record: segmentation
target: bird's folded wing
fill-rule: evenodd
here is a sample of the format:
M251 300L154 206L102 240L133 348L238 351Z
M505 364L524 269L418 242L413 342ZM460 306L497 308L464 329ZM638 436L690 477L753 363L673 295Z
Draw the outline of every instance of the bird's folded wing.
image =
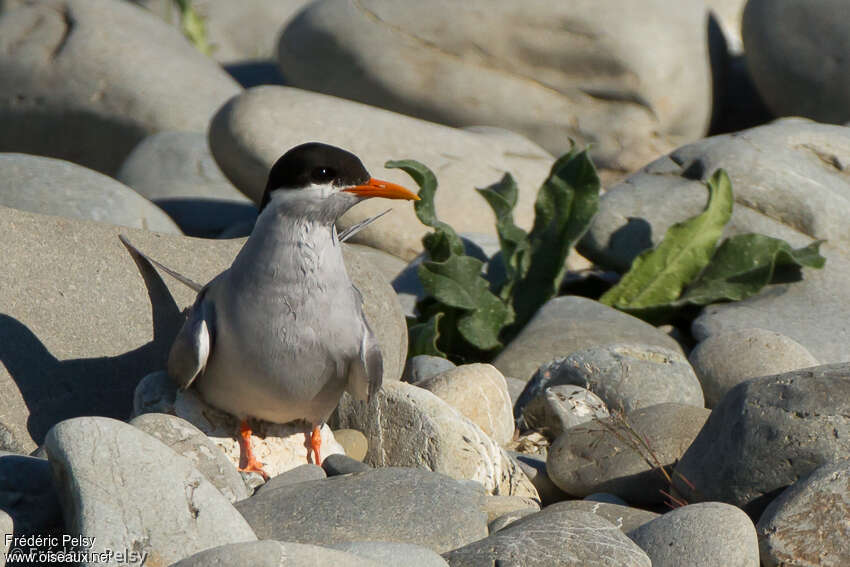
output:
M371 401L382 385L383 369L383 359L379 344L362 311L362 296L357 287L352 285L353 290L359 299L360 311L360 318L364 326L364 331L360 346L359 357L350 365L348 381L348 392L356 399L363 401Z
M168 373L181 389L188 388L192 383L204 370L214 341L215 333L215 316L213 303L206 299L206 288L204 288L189 311L187 317L170 350L167 366Z

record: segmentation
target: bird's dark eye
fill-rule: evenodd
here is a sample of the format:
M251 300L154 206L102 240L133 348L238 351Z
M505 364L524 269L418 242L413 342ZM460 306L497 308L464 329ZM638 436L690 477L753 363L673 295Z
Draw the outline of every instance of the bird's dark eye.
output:
M313 169L311 173L311 181L318 184L323 184L327 183L331 181L337 177L337 172L333 168L320 166Z

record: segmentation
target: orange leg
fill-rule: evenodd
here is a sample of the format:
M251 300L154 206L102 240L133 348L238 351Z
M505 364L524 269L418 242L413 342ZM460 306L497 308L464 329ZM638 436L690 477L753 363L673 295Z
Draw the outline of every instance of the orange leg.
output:
M239 439L240 451L240 465L239 470L246 472L255 472L260 474L264 480L268 480L269 476L262 468L262 463L255 458L251 444L251 438L252 432L248 424L247 420L243 420L240 425L240 435Z
M310 457L312 451L313 457L313 463L320 466L321 464L320 450L322 441L319 425L315 425L310 434L308 434L309 445L308 452L308 457Z

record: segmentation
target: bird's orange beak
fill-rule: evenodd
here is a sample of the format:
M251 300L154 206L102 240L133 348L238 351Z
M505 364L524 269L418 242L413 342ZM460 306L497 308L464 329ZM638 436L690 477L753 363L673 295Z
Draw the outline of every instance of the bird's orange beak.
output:
M341 191L352 193L363 198L380 197L391 199L401 199L417 201L421 199L414 193L402 186L394 183L372 178L365 184L346 188Z

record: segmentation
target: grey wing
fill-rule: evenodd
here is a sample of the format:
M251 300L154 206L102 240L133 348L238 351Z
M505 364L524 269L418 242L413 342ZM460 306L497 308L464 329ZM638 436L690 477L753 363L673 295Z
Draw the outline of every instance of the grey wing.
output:
M383 361L379 343L363 315L361 306L360 312L364 327L364 331L360 346L358 359L352 363L349 371L348 392L360 401L371 401L382 385L383 369ZM356 287L352 286L354 290L362 305L362 297Z
M203 288L199 294L173 344L170 351L167 366L168 374L182 390L188 388L197 377L203 372L208 360L215 336L215 320L214 305L206 296L207 288Z

